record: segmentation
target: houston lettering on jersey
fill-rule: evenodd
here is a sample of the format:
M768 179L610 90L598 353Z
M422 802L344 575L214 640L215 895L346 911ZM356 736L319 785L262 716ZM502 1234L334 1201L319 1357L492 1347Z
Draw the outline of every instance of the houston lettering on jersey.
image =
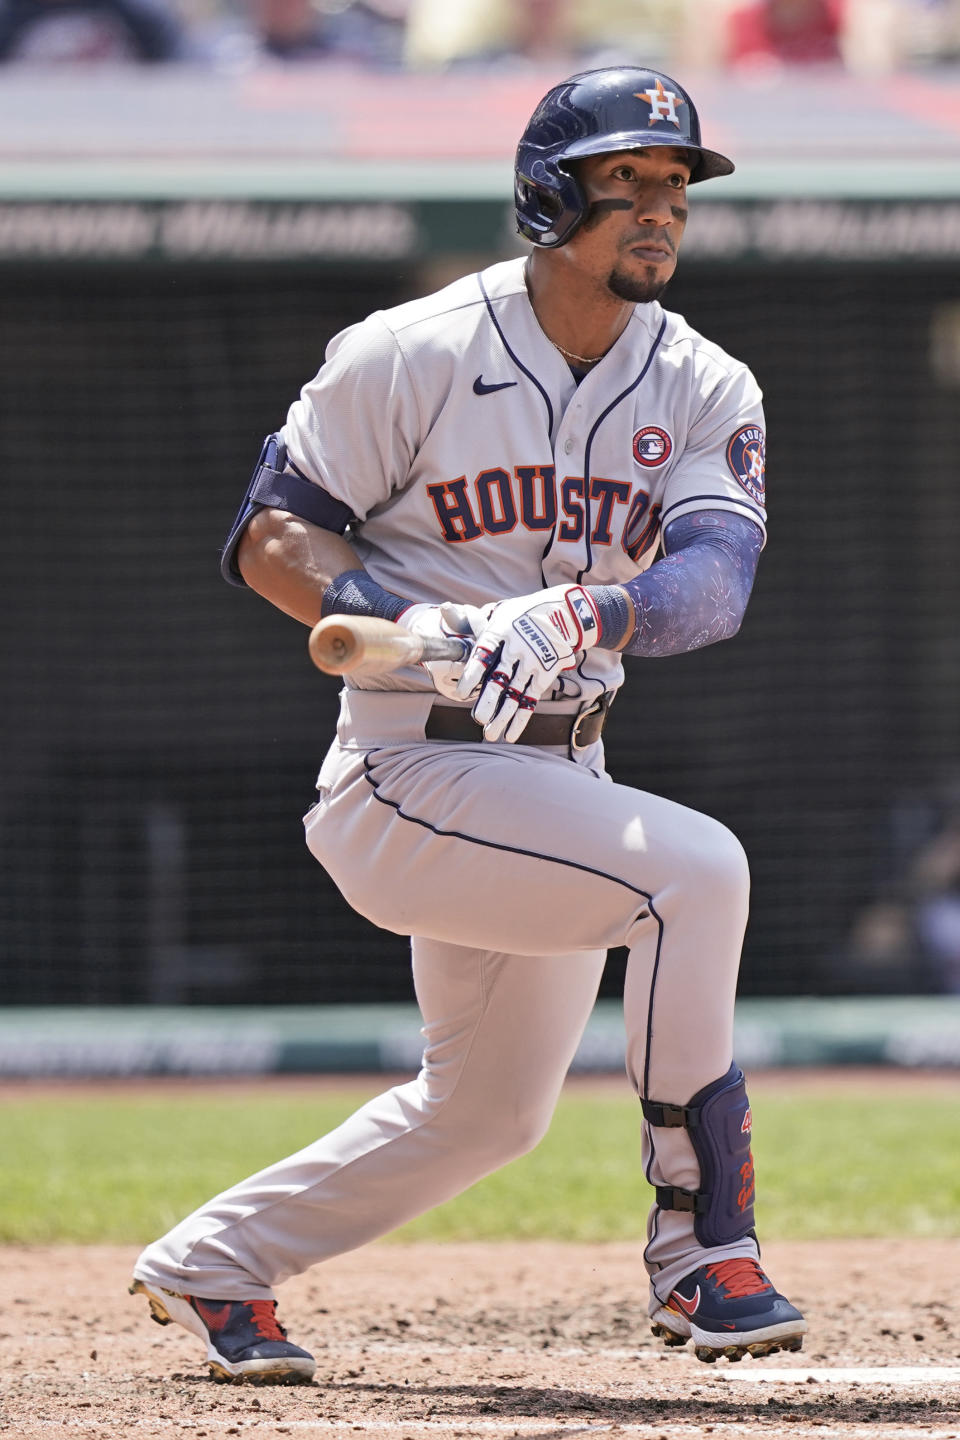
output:
M555 466L516 466L512 473L500 467L481 471L469 487L466 476L426 486L445 542L458 545L488 535L503 535L519 526L532 531L552 531L560 518L556 539L563 544L583 541L589 505L590 541L593 546L609 546L618 538L627 554L635 561L657 540L661 505L650 505L649 493L629 481L591 476L587 498L584 476L565 476L557 486ZM558 494L562 519L558 514Z
M468 496L466 477L427 486L445 540L449 543L458 543L479 538L482 534L500 534L514 529L519 522L528 530L552 530L556 522L555 468L551 466L517 466L512 475L505 469L497 468L481 472L474 482L474 500Z

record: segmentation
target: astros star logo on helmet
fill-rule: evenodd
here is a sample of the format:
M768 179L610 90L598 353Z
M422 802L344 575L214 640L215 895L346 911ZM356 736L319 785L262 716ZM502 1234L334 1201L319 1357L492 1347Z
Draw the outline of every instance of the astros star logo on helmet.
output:
M680 120L676 113L676 105L684 103L683 97L672 91L665 90L661 80L657 78L654 87L642 92L636 92L637 98L646 100L651 108L648 124L652 126L662 120L673 124L680 128Z

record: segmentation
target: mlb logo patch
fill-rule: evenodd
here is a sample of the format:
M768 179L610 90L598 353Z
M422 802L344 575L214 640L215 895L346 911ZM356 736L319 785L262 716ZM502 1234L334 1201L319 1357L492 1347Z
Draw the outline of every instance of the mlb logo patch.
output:
M597 621L594 609L590 602L584 594L574 591L569 594L569 603L579 621L583 635L592 634L596 628Z
M660 426L649 425L636 432L633 438L633 456L637 463L646 468L653 468L664 464L672 453L673 443L670 434Z
M763 505L765 496L765 436L763 430L755 426L742 427L731 437L727 449L727 462L738 483L758 504Z

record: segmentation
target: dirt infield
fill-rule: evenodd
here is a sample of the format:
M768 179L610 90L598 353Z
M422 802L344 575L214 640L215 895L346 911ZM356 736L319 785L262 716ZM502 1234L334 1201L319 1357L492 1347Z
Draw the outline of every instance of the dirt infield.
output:
M177 1327L150 1323L145 1301L125 1293L136 1251L118 1247L33 1247L0 1249L0 1436L24 1440L123 1440L156 1437L322 1440L345 1435L367 1440L554 1440L601 1433L622 1440L812 1436L848 1440L960 1440L960 1240L911 1240L901 1247L879 1240L766 1245L763 1258L775 1281L805 1310L811 1327L801 1353L706 1367L686 1349L666 1351L649 1333L639 1245L508 1244L374 1245L290 1281L281 1291L281 1314L294 1338L318 1357L317 1381L301 1390L219 1386L208 1379L199 1343ZM768 1073L755 1079L766 1089L835 1086L956 1094L957 1074L850 1071ZM29 1083L0 1086L0 1105L41 1089L104 1094L111 1084ZM383 1085L383 1077L337 1077L330 1086L356 1090L358 1100ZM315 1091L322 1076L276 1084ZM622 1089L623 1081L579 1080L577 1086ZM224 1091L264 1087L258 1081L222 1083Z
M130 1436L239 1437L251 1440L349 1435L407 1440L505 1436L533 1440L593 1433L658 1440L695 1436L824 1436L863 1440L960 1440L960 1310L957 1242L930 1239L899 1253L882 1241L767 1246L763 1257L774 1278L808 1313L810 1328L802 1354L705 1366L686 1350L666 1352L648 1333L637 1245L374 1245L294 1280L283 1288L281 1310L294 1338L317 1354L317 1379L308 1389L267 1389L217 1385L207 1378L199 1343L177 1327L151 1324L144 1301L125 1294L134 1252L125 1248L11 1248L0 1254L0 1433L23 1440L60 1436L120 1440Z

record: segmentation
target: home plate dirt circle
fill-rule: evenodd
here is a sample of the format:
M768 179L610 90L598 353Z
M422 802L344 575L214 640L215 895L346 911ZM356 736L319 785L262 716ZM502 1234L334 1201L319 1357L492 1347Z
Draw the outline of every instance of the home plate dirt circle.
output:
M669 1351L650 1335L640 1244L375 1244L293 1279L280 1290L280 1315L294 1340L317 1356L315 1384L293 1388L216 1385L207 1375L201 1344L179 1327L153 1325L143 1299L126 1294L135 1247L7 1247L0 1257L0 1435L23 1440L140 1440L145 1437L256 1440L354 1435L363 1440L466 1440L467 1436L542 1440L606 1433L624 1440L739 1440L743 1437L823 1437L840 1440L960 1440L960 1291L956 1285L957 1241L912 1238L896 1260L888 1240L764 1245L764 1268L808 1316L810 1330L799 1353L704 1366L687 1347Z

